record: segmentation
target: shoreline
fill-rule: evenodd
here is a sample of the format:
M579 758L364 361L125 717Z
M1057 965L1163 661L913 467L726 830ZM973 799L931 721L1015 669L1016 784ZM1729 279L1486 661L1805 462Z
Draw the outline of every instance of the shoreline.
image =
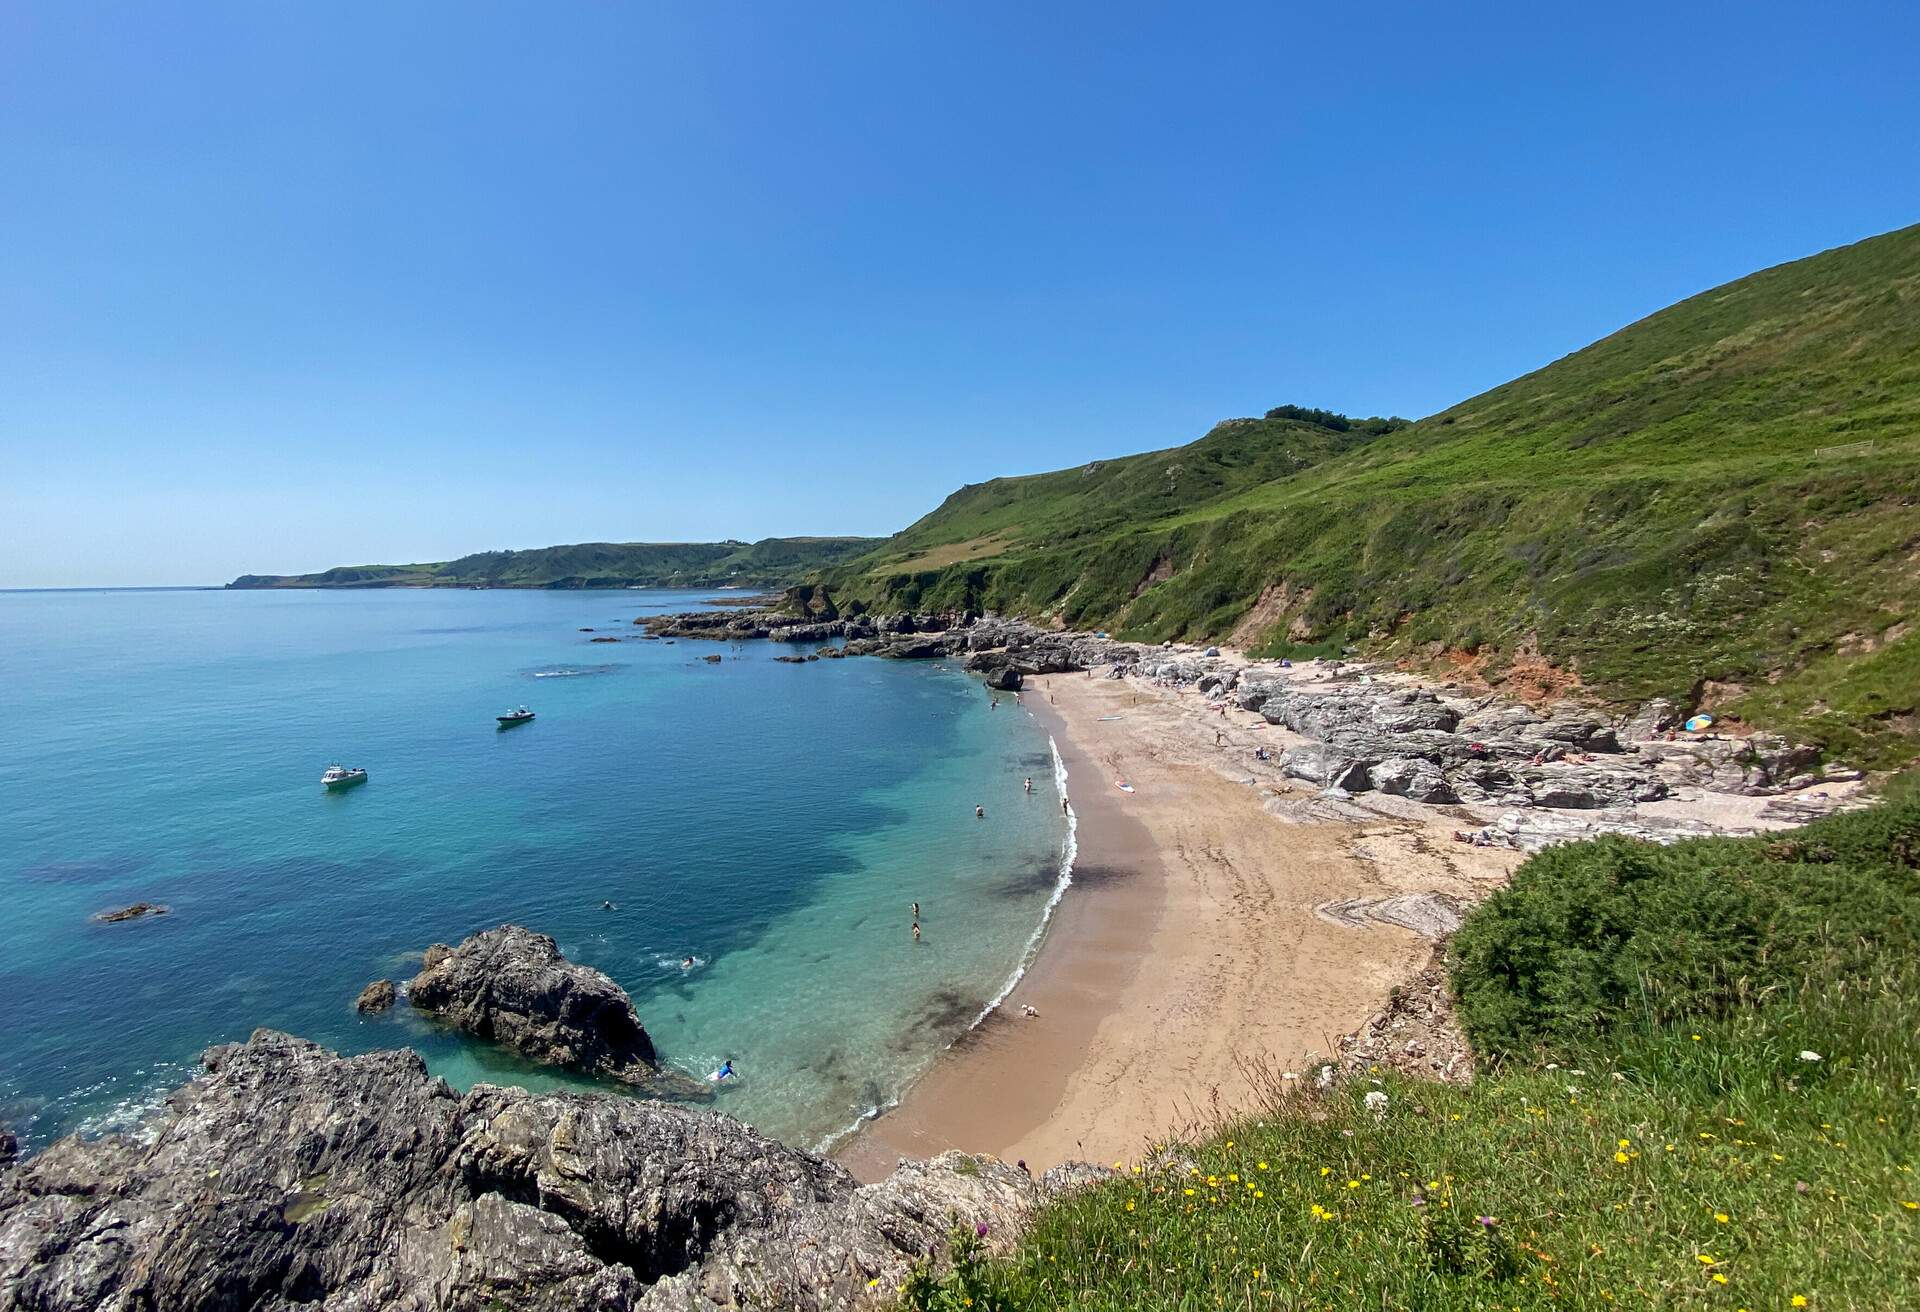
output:
M1029 964L1000 1005L940 1055L898 1102L844 1141L833 1155L863 1180L879 1179L902 1157L925 1158L952 1148L1025 1162L1035 1173L1074 1158L1099 1162L1136 1157L1186 1125L1254 1107L1261 1073L1296 1068L1309 1054L1336 1055L1337 1040L1385 1004L1393 986L1417 974L1430 957L1432 941L1398 925L1342 923L1317 911L1332 902L1438 890L1476 900L1508 874L1519 854L1462 848L1445 841L1451 819L1443 815L1329 815L1314 806L1317 790L1238 763L1260 743L1281 747L1285 734L1248 713L1216 718L1193 696L1127 681L1057 675L1032 679L1019 700L1053 738L1067 768L1079 848L1073 875Z

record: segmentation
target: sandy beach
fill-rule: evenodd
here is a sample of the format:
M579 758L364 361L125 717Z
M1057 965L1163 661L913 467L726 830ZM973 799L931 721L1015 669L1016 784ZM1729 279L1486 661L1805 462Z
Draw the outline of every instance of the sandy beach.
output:
M1390 990L1426 964L1433 944L1407 927L1319 911L1330 904L1427 891L1478 900L1518 864L1518 854L1451 843L1457 820L1439 809L1408 806L1376 813L1330 805L1253 754L1299 741L1247 711L1210 711L1199 693L1073 674L1031 679L1021 700L1055 738L1067 767L1080 844L1074 877L1033 966L999 1011L947 1052L906 1097L841 1150L840 1159L864 1179L884 1175L901 1156L924 1157L953 1147L1023 1161L1036 1172L1063 1161L1130 1159L1181 1127L1253 1104L1252 1067L1296 1071L1385 1004Z

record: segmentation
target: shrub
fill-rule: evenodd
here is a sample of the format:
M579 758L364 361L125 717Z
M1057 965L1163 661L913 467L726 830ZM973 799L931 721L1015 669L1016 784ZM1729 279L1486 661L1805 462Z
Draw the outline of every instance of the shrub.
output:
M1665 847L1615 837L1549 849L1525 861L1510 884L1470 917L1453 942L1453 980L1463 1023L1480 1052L1498 1058L1549 1048L1564 1051L1583 1046L1630 1020L1661 1024L1683 1017L1708 1018L1803 988L1810 979L1837 980L1914 960L1920 923L1920 804L1908 803L1821 821L1782 837L1693 840Z

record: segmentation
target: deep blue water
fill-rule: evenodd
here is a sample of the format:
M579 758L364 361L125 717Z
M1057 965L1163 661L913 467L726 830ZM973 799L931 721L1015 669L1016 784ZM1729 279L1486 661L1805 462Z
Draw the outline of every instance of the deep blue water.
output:
M192 1071L199 1049L272 1025L349 1052L410 1043L457 1086L483 1079L545 1087L564 1082L398 1009L383 1019L358 1018L350 1003L371 978L406 979L423 947L511 919L553 935L571 958L602 968L630 991L665 1057L699 1075L730 1055L745 1079L722 1093L720 1107L794 1143L815 1144L896 1095L1018 970L1056 886L1066 843L1048 739L1020 708L951 668L867 659L778 664L782 646L637 641L636 615L693 607L699 593L451 591L335 592L151 591L0 593L0 685L7 700L0 754L0 1116L36 1147L65 1132L119 1124ZM121 924L92 923L93 912L138 899L170 905L171 915ZM370 770L366 786L329 795L318 776L331 760ZM523 702L539 719L501 732L492 717ZM911 901L922 903L923 943L909 937ZM583 626L627 640L596 645Z

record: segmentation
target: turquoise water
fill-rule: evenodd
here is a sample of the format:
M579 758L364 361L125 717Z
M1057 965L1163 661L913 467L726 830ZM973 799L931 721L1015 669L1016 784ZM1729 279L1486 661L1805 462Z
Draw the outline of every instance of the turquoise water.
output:
M554 936L567 956L602 969L629 990L666 1060L702 1076L729 1055L744 1078L717 1105L789 1142L820 1145L893 1097L1000 992L1021 965L1055 892L1069 846L1048 738L1010 698L995 712L980 684L951 668L867 659L779 664L774 643L590 642L583 626L630 639L635 616L692 607L700 595L680 592L116 592L0 593L0 684L8 700L1 765L0 1116L35 1147L64 1132L120 1125L193 1070L199 1049L271 1025L349 1052L411 1043L456 1086L482 1079L551 1088L566 1080L436 1028L401 1005L385 1018L358 1018L350 1003L369 979L410 976L422 948L512 919ZM168 904L171 915L111 925L90 922L92 912L138 900ZM367 785L331 795L317 781L331 761L369 768ZM502 732L492 717L523 702L539 719ZM922 904L923 942L911 940L909 903Z

